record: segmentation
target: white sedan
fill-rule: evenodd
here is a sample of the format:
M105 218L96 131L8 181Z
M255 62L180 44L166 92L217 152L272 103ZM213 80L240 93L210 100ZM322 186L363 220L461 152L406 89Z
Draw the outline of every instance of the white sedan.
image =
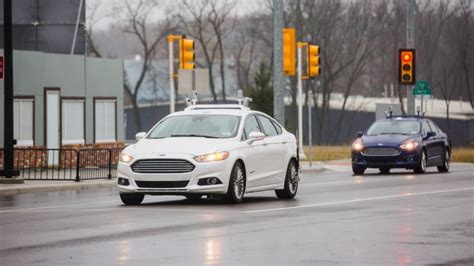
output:
M171 114L160 121L147 133L141 132L136 135L138 142L127 147L120 155L118 166L118 186L122 202L127 205L139 205L143 200L145 195L182 195L190 199L198 199L204 195L223 195L231 203L240 203L245 193L269 190L275 190L277 198L290 199L295 197L298 187L298 161L296 140L294 135L288 132L272 118L265 114L240 105L195 105L189 107L184 111Z

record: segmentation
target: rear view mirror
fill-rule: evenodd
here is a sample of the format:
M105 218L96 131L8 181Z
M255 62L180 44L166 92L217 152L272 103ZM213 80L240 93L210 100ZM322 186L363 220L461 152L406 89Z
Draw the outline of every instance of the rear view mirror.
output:
M146 132L140 132L135 135L135 139L138 141L142 139L146 136Z
M254 131L256 132L250 132L249 136L247 140L248 145L249 144L251 144L255 141L262 140L265 138L265 134L261 133L263 132L258 132Z
M357 138L361 138L363 136L364 132L362 131L358 131L357 134Z

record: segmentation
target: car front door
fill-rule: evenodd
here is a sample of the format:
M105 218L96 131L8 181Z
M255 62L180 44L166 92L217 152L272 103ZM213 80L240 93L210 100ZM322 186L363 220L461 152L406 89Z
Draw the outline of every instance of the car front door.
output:
M246 190L250 190L258 186L262 183L262 180L265 176L264 165L263 161L265 156L264 154L265 150L264 144L264 140L257 140L251 143L248 143L247 140L251 132L263 132L259 124L255 115L249 115L246 119L244 125L242 140L246 142L243 149L244 161L246 168L247 185Z
M445 141L445 137L444 135L432 121L428 120L431 130L435 132L437 134L436 135L433 139L433 151L435 159L434 161L438 164L437 165L444 163L443 162L444 157Z
M427 121L423 119L422 126L423 138L424 140L428 164L428 166L429 166L433 165L437 155L436 154L436 136L434 136L428 137L428 132L432 131Z

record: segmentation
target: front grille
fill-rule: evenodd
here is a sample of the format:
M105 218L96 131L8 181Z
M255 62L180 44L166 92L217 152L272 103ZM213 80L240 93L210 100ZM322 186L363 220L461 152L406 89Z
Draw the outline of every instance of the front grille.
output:
M365 148L362 152L363 155L370 156L396 156L400 154L400 152L398 149L391 147L367 147L369 148Z
M183 181L137 181L136 179L135 183L136 183L138 187L145 188L181 188L186 187L189 182L189 180Z
M139 160L134 163L131 167L133 172L140 173L185 173L194 171L195 166L187 160L177 159L142 159L144 160Z

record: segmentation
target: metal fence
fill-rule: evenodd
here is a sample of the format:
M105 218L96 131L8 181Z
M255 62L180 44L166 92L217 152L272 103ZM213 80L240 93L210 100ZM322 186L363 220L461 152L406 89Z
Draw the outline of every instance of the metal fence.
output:
M121 148L106 148L68 149L54 149L32 148L16 148L14 151L14 167L19 170L21 179L30 180L53 180L57 181L61 180L76 181L98 179L110 179L116 176L116 168ZM3 157L3 149L0 149L0 153ZM0 168L4 168L2 164Z

